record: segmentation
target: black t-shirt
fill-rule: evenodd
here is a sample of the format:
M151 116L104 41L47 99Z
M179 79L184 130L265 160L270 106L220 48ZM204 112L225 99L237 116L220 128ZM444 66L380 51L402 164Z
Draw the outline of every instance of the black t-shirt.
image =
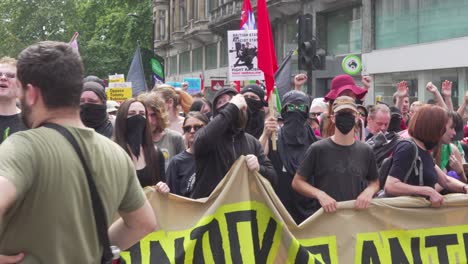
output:
M0 144L8 137L12 134L17 132L22 131L27 129L22 120L19 114L15 114L15 115L6 116L0 115Z
M369 181L373 181L379 178L374 155L370 146L360 141L356 141L352 145L346 146L338 145L329 138L314 143L308 149L304 160L298 171L301 176L305 177L310 184L326 193L337 201L355 200L359 195L367 186ZM316 210L320 208L320 204L318 202Z
M166 172L167 182L171 192L172 193L184 196L189 197L191 193L195 179L195 174L196 168L194 155L186 151L183 151L172 158L169 162L169 164Z
M393 159L392 166L390 170L389 175L398 179L403 182L406 174L410 168L414 159L414 147L411 142L405 141L401 141L397 146L393 155ZM421 159L423 166L423 176L424 186L434 187L438 180L437 173L435 169L435 164L431 155L428 151L421 149L418 145L418 154ZM419 184L419 178L413 170L408 179L407 184L418 186Z

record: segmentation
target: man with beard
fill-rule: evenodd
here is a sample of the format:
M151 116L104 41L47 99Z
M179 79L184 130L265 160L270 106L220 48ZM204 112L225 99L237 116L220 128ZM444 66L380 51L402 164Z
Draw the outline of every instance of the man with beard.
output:
M16 100L20 91L18 85L18 81L16 77L16 60L8 57L0 58L0 144L9 136L14 133L20 131L25 130L26 128L21 120L16 104Z
M358 120L358 110L353 98L346 96L337 97L332 106L333 113L330 117L336 128L334 135L311 145L307 151L306 155L293 180L292 185L293 189L306 196L317 200L319 204L315 203L315 211L321 207L328 213L336 211L337 205L337 201L356 200L355 209L364 209L368 207L374 195L379 189L379 180L377 168L373 152L370 146L362 142L355 139L355 131Z
M241 93L245 99L248 107L247 109L248 119L245 131L253 136L258 139L259 139L263 132L265 115L264 107L268 105L265 100L265 92L259 85L252 84L242 88Z
M247 105L243 96L237 93L236 89L228 88L219 91L215 94L213 102L213 120L207 125L199 130L196 135L193 147L196 165L196 180L191 197L194 198L200 198L209 196L216 186L222 179L237 159L242 155L246 156L247 167L252 171L257 171L271 182L274 187L277 181L275 172L270 160L266 157L258 140L251 135L244 132L247 120Z
M106 249L97 236L108 237L111 244L126 250L156 228L156 219L154 213L141 188L135 174L134 166L125 151L109 139L84 126L80 119L80 98L83 76L83 66L80 56L66 43L45 41L31 46L22 51L18 58L17 73L22 89L21 101L23 108L22 116L29 130L16 133L7 139L0 147L0 263L45 263L56 264L69 262L80 263L99 263L112 260L112 253L108 247L106 256L102 256ZM54 127L69 132L76 141L91 175L87 175L77 152L67 138L57 131ZM102 224L97 227L93 208L99 204L103 205L96 211L101 213ZM106 225L113 220L118 212L121 217L107 230ZM97 200L92 199L91 193L96 194ZM95 181L94 191L89 185Z
M288 92L284 95L281 115L284 120L284 124L278 131L277 151L272 151L272 143L270 139L271 133L277 129L277 121L272 117L268 118L265 123L265 128L260 140L269 158L272 162L278 177L278 184L276 190L278 196L295 221L300 223L308 216L312 213L314 201L295 192L291 186L292 180L304 157L307 149L311 144L317 141L315 134L307 122L309 110L310 100L308 96L302 91L293 90Z
M80 99L80 115L81 119L85 126L92 128L98 133L105 136L109 138L112 137L113 131L113 127L111 122L107 113L107 103L106 105L107 97L104 88L99 83L92 81L83 83L83 88Z

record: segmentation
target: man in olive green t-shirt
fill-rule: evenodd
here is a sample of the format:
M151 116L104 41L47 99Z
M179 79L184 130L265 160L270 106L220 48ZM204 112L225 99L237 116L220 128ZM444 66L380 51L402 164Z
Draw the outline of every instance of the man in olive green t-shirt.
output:
M18 59L17 73L23 92L21 100L25 125L33 129L17 133L8 138L0 147L0 263L101 263L103 248L98 239L92 204L87 180L81 163L72 145L60 134L55 130L40 126L45 123L55 123L66 127L73 135L79 144L96 185L103 204L108 224L118 212L122 217L109 228L109 239L112 245L125 249L131 246L156 228L155 216L139 185L133 165L127 154L116 144L81 124L79 112L79 101L82 84L83 66L78 54L67 44L56 42L40 42L22 51Z

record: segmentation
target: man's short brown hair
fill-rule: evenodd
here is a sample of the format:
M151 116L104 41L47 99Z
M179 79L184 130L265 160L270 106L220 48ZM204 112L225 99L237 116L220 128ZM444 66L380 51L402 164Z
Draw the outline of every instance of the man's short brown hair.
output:
M438 142L445 132L445 128L447 123L449 119L448 112L441 107L433 105L423 105L419 110L411 119L409 125L408 131L411 136L426 143L433 142Z
M40 89L44 102L45 106L50 109L55 109L65 107L79 108L80 100L83 84L83 72L84 70L81 58L67 43L50 41L43 41L28 47L21 52L18 57L17 70L17 77L24 89L26 85L30 84Z

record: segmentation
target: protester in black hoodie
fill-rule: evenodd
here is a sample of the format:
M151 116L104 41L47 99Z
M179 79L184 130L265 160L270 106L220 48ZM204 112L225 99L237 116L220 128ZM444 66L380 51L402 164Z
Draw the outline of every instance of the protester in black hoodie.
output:
M312 213L316 202L311 199L299 194L293 190L291 184L295 174L305 156L306 151L310 145L318 140L307 121L309 111L310 99L306 94L300 91L293 90L286 93L283 98L281 115L284 120L284 125L278 130L277 151L272 151L272 143L269 139L272 131L276 131L277 123L274 118L268 118L265 123L265 127L264 132L260 140L265 147L264 149L273 164L278 177L278 184L276 190L278 196L295 221L299 224Z
M209 196L216 186L222 179L237 159L242 155L246 155L246 162L249 170L255 170L270 181L272 185L276 185L276 174L270 160L266 157L258 140L249 134L243 131L247 122L247 105L243 96L238 94L236 90L231 88L227 88L217 92L213 101L213 119L209 124L198 131L193 146L196 163L196 172L197 178L191 196L193 198L200 198Z
M99 83L95 82L84 82L82 93L80 99L80 116L83 123L86 127L93 128L96 132L109 138L112 137L113 131L113 127L111 122L107 113L107 108L106 104L107 98L104 88Z

